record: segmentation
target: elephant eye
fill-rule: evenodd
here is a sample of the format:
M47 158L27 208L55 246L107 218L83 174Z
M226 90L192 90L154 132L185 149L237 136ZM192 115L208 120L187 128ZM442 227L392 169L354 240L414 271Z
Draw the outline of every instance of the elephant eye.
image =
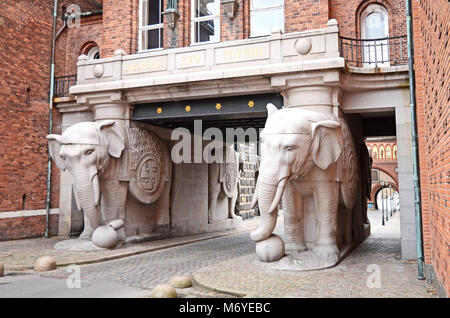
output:
M90 149L86 151L85 154L85 155L89 155L93 153L95 151L92 149Z

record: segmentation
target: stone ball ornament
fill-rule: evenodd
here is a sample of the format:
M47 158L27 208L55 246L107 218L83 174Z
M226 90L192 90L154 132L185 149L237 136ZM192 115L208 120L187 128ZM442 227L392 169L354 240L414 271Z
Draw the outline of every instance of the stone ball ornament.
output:
M168 284L162 284L164 285L159 285L154 288L151 293L151 298L177 298L177 294L175 288L172 286Z
M256 243L256 254L261 261L266 262L274 262L280 260L285 254L285 246L283 241L277 234L272 234L268 239L263 240Z
M104 72L104 66L102 64L98 64L93 67L93 73L96 78L99 78L103 76Z
M175 276L171 279L170 284L172 287L179 288L187 288L192 287L192 283L191 279L187 276L184 276L180 275L182 276Z
M53 257L49 256L42 256L37 259L34 264L34 270L40 272L55 270L57 267L57 266L56 262Z
M114 248L117 246L119 239L117 231L124 226L124 221L120 219L116 219L118 220L111 221L108 225L100 226L93 231L92 239L92 243L96 246L103 248Z
M302 38L304 39L300 39L295 42L295 48L298 53L302 55L306 55L307 54L311 51L312 45L311 39L309 38Z

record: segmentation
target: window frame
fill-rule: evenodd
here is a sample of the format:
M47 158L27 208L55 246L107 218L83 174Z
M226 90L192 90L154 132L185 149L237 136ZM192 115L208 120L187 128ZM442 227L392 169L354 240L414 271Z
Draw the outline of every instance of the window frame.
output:
M90 48L86 55L88 56L89 60L101 59L100 58L100 53L99 48L98 46L94 46ZM98 54L98 56L96 59L96 55Z
M213 43L217 43L221 41L221 20L220 11L221 1L219 0L213 0L218 2L219 8L219 12L215 15L210 15L202 17L195 17L196 5L196 3L200 0L191 0L191 25L190 23L191 29L191 37L190 35L191 41L191 45L199 45ZM206 21L212 21L218 21L218 26L217 30L218 34L218 40L217 40L198 42L195 41L196 34L195 29L195 24L198 23Z
M253 6L253 2L254 1L250 0L250 15L249 13L250 21L250 33L249 37L252 38L261 37L270 35L270 31L268 34L260 35L253 35L252 33L253 29L251 26L252 13L263 12L272 10L277 9L281 9L282 15L282 27L280 28L283 33L284 33L285 27L285 23L284 2L286 1L280 1L280 3L276 5L271 5L262 7L254 8Z
M164 0L139 0L139 4L138 39L138 53L153 51L163 49L164 45L163 40L161 36L161 30L164 32L163 10L164 10ZM151 1L159 1L160 17L160 23L156 24L143 25L144 21L143 16L148 16L148 10L145 12L142 11L144 10L143 3L145 2L149 3ZM160 30L158 34L159 40L159 47L155 48L145 49L143 47L143 40L142 42L143 33L150 30L156 30L156 29ZM147 41L148 43L148 38Z

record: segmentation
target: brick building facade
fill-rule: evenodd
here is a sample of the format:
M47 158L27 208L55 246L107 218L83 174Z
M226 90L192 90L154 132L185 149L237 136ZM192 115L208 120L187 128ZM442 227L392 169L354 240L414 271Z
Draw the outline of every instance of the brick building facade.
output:
M2 6L0 17L1 44L0 63L2 71L0 97L3 103L0 109L1 126L0 189L0 240L39 236L43 234L47 158L48 106L48 92L50 72L52 9L53 1L48 0L35 4L7 0ZM444 169L448 165L447 120L450 115L448 105L448 77L445 71L448 67L448 3L444 0L430 2L414 0L416 70L422 190L426 263L433 266L437 279L448 292L449 288L449 269L448 260L449 243L448 194L448 171ZM200 46L195 41L194 28L201 25L192 15L197 12L191 7L196 1L178 0L174 28L169 25L168 15L160 14L160 22L143 26L140 17L143 0L60 1L58 11L58 31L63 25L63 14L68 6L74 3L80 6L82 12L81 23L77 28L63 28L57 41L56 60L56 76L76 74L78 56L90 53L93 48L99 47L99 58L111 58L118 49L122 49L126 55L140 54L140 51L153 52L143 47L144 35L151 30L161 30L159 49L169 49ZM282 0L273 2L272 12L282 12L283 22L278 27L286 34L302 31L311 31L327 28L327 21L336 18L341 36L359 39L363 37L362 27L364 14L368 9L377 7L384 10L388 36L406 36L405 0ZM264 13L265 8L251 8L251 1L235 0L235 11L226 10L224 1L218 1L217 11L207 20L203 13L199 14L198 21L219 21L220 28L217 37L220 42L255 39L252 17ZM51 207L58 208L60 181L58 169L53 168ZM54 132L61 131L60 113L54 109ZM161 11L166 11L169 1L160 1ZM51 219L55 229L58 217L56 209ZM364 82L367 75L355 75L358 82ZM395 69L393 74L400 74L404 69ZM396 110L396 116L402 113Z
M450 160L450 136L448 127L450 119L450 77L448 73L450 66L449 41L450 22L450 3L444 0L432 1L423 1L413 0L413 7L414 47L415 59L417 111L422 207L425 260L429 271L434 270L434 274L427 273L427 278L435 279L441 286L441 292L450 295L450 213L450 172L449 168Z

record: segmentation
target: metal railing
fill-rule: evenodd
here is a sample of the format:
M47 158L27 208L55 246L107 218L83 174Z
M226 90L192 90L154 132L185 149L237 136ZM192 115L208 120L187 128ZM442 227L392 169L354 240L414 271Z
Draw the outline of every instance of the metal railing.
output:
M71 86L75 85L77 77L76 73L75 75L71 75L61 76L55 77L54 90L54 96L57 97L63 97L68 95L70 86Z
M340 51L341 55L345 60L348 65L356 67L384 67L402 65L406 65L408 61L407 50L407 35L403 36L397 36L373 39L359 39L340 36L339 39Z

